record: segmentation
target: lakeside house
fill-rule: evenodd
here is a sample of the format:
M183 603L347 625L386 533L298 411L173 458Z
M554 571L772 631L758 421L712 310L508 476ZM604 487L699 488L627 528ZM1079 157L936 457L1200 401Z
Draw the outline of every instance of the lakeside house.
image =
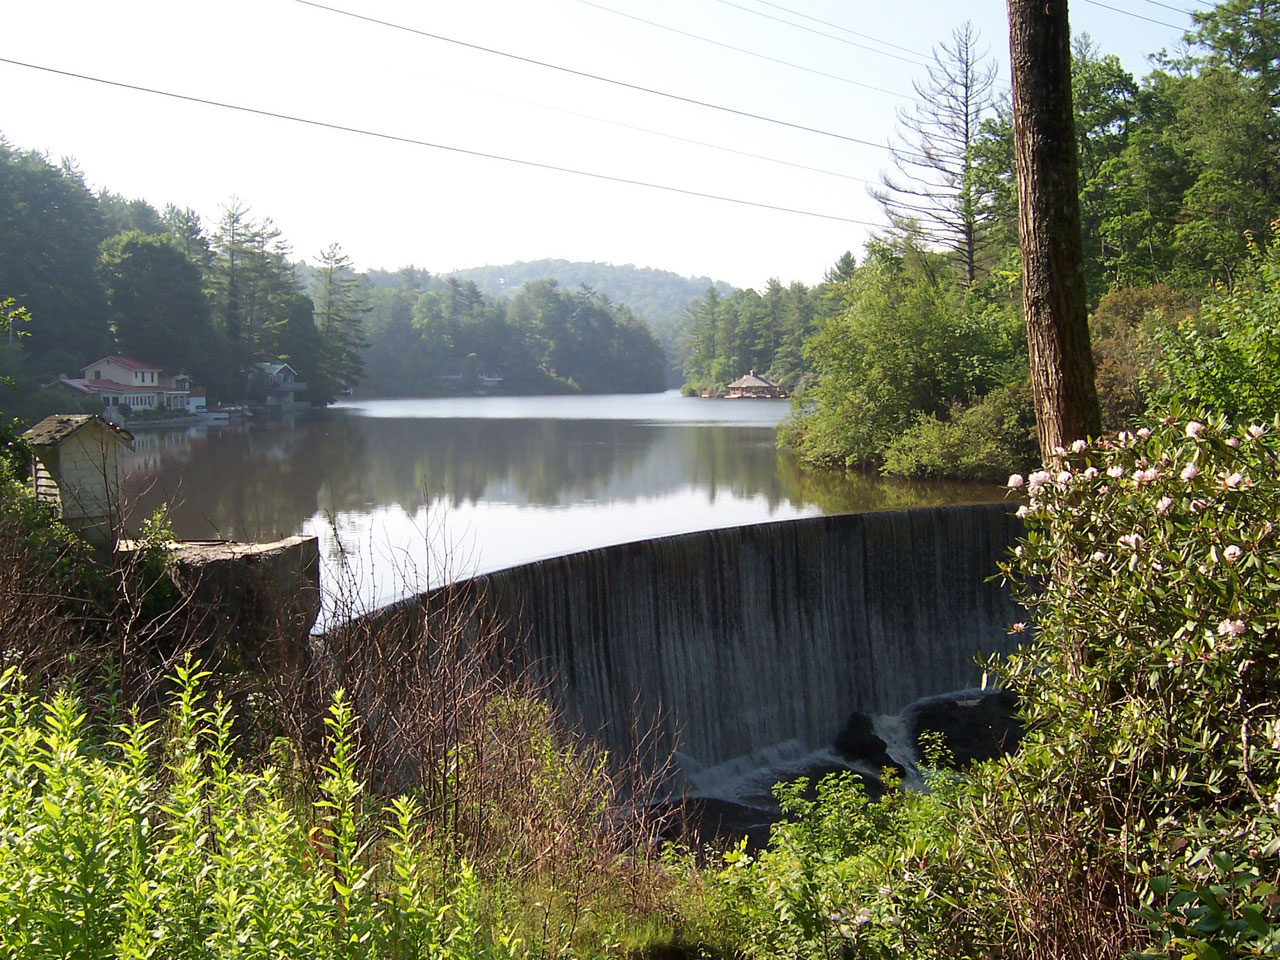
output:
M253 365L255 374L265 386L265 403L268 408L283 409L293 408L298 402L296 395L307 391L307 384L298 379L297 373L288 363L260 361Z
M727 385L726 398L785 398L788 394L783 388L752 370L749 374Z
M45 388L60 388L81 396L93 397L101 401L104 415L117 418L122 406L135 412L179 410L185 412L195 412L195 406L204 406L202 390L196 405L192 403L192 379L183 373L169 374L161 367L129 357L115 355L104 357L80 369L83 376L76 378L60 377Z

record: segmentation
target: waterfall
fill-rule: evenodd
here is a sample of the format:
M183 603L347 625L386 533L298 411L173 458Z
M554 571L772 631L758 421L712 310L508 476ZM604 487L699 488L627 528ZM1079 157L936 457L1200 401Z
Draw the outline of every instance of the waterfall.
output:
M1021 613L994 576L1022 528L1007 505L993 504L819 517L670 536L534 562L477 578L469 585L504 622L515 647L541 675L572 721L616 752L630 750L633 730L656 725L660 750L675 747L686 779L725 765L750 765L763 749L782 744L797 752L828 745L852 710L874 715L895 713L919 698L979 685L975 656L1011 647L1008 627Z

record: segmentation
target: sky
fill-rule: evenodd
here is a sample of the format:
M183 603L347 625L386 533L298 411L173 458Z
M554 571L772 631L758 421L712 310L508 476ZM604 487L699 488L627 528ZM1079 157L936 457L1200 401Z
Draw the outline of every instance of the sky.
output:
M196 210L210 229L233 195L274 222L302 259L338 242L359 269L417 266L438 273L475 266L550 258L636 264L758 288L771 277L814 284L845 250L856 251L885 218L867 188L891 168L888 150L932 51L967 19L978 31L1008 90L1008 41L1003 0L314 0L112 0L45 0L7 6L0 50L0 71L0 134L12 146L76 159L92 188ZM1177 46L1201 0L1071 0L1071 24L1139 76L1149 71L1148 54ZM486 154L823 215L809 216L533 167L475 154ZM269 116L106 85L98 79L281 115ZM462 42L620 82L611 83L463 46ZM779 121L769 122L619 85L642 87Z

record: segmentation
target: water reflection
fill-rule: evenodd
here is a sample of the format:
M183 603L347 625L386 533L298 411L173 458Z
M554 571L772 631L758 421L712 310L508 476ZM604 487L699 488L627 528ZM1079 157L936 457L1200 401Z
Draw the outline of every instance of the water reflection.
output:
M517 405L512 400L378 401L319 413L306 418L139 433L134 451L125 457L126 491L139 517L166 503L178 536L271 539L306 531L321 536L327 555L354 558L353 588L367 601L389 599L442 577L427 544L443 545L457 573L488 570L544 556L675 532L817 514L999 499L997 488L966 485L910 485L887 480L808 471L774 447L774 425L785 412L785 404L707 402L664 395L652 398L546 398ZM336 562L324 574L332 584L338 576Z

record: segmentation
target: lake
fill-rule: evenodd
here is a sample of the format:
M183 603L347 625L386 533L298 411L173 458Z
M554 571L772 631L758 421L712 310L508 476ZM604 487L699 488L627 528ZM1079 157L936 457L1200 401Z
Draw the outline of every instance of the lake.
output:
M124 458L126 496L135 519L167 504L179 538L273 539L299 533L320 537L326 594L344 593L362 606L377 606L448 580L555 555L675 533L831 513L1002 499L1000 487L962 484L917 484L803 469L775 445L776 427L789 410L787 401L686 399L673 391L647 395L400 399L347 402L296 417L138 432L134 451Z

